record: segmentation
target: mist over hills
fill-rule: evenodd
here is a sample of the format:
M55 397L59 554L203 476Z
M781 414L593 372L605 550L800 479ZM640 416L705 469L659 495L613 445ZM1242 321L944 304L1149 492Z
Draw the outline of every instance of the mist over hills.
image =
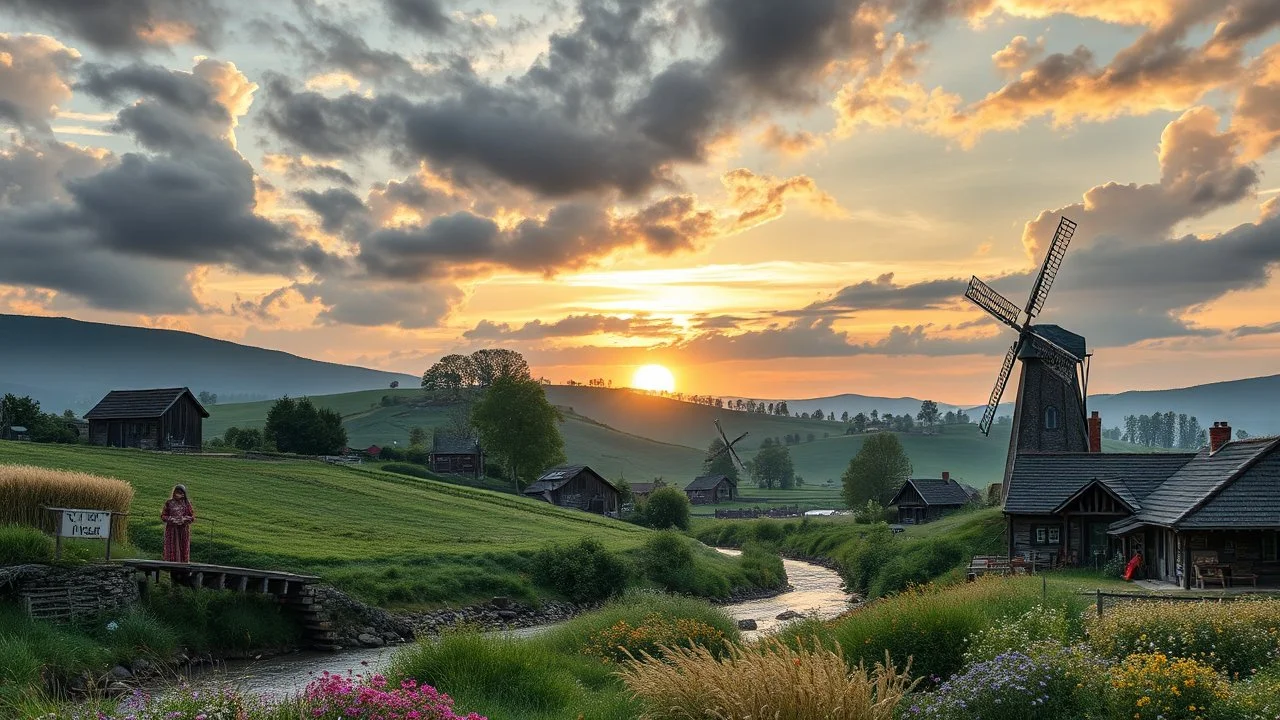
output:
M69 408L84 412L111 389L188 386L195 392L207 390L228 398L273 398L285 395L337 393L388 386L393 380L414 387L420 380L412 376L313 360L281 352L218 340L186 332L85 322L64 318L0 315L0 391L35 397L46 410L56 412Z

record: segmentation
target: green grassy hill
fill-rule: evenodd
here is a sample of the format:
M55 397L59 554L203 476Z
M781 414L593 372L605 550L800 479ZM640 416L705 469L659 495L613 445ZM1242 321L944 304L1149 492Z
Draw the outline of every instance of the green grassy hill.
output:
M376 471L297 461L274 462L161 454L129 450L0 442L0 462L91 472L130 481L136 490L130 522L132 541L144 550L158 552L161 542L160 509L174 483L187 484L198 516L192 546L192 560L316 573L372 601L384 604L456 602L502 594L528 598L533 592L525 575L525 555L549 542L574 541L587 535L619 550L638 546L649 531L632 525L523 498Z

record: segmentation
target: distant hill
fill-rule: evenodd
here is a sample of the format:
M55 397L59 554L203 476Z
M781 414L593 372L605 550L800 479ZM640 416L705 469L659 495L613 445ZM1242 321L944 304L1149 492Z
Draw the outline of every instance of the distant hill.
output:
M0 391L34 396L50 412L69 408L84 411L111 389L188 386L197 393L206 390L224 396L275 398L285 394L328 394L388 386L393 381L416 387L419 381L412 376L312 360L285 353L218 340L186 332L91 323L64 318L0 315Z
M891 398L848 393L826 397L785 400L789 411L797 416L802 413L811 414L819 409L825 416L833 413L839 419L845 411L852 417L860 412L869 415L873 409L882 414L887 412L896 415L908 413L914 416L920 411L922 399L911 397ZM960 406L937 400L941 412L945 413L949 409L953 410ZM763 402L778 402L774 399Z
M1089 409L1099 411L1105 427L1122 427L1125 415L1137 415L1171 411L1196 416L1202 426L1209 427L1215 421L1227 421L1233 428L1246 430L1254 436L1280 434L1280 416L1275 405L1280 398L1280 375L1268 376L1221 382L1176 389L1149 391L1131 391L1110 395L1093 396L1089 400Z

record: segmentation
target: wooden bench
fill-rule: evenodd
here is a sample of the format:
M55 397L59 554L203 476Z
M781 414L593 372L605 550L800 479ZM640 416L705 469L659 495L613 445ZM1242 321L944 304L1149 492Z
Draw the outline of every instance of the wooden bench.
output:
M1239 562L1231 566L1230 579L1233 584L1241 581L1248 582L1254 587L1257 587L1258 575L1254 570L1252 562Z
M1205 582L1216 582L1225 589L1227 583L1221 568L1208 563L1197 563L1193 565L1195 581L1198 589L1205 589Z

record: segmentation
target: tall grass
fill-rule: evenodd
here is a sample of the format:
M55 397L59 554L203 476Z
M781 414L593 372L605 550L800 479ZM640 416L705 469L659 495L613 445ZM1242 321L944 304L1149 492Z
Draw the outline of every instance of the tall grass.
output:
M654 720L756 720L763 717L773 720L893 720L896 707L913 686L906 671L898 672L887 659L870 671L863 665L849 668L840 653L817 646L794 649L772 641L754 649L731 648L728 657L718 658L705 648L665 648L661 660L645 655L637 662L627 664L619 673L631 692L642 701L647 711L645 717Z
M36 528L17 525L0 525L0 566L30 563L44 563L50 561L54 554L54 541Z
M127 513L134 495L133 487L127 482L85 473L50 469L24 465L7 465L0 465L0 497L6 499L0 505L0 524L16 524L38 528L47 532L53 532L55 528L55 514L44 508L51 507L79 508ZM127 541L127 516L118 515L113 518L112 537L121 542Z

